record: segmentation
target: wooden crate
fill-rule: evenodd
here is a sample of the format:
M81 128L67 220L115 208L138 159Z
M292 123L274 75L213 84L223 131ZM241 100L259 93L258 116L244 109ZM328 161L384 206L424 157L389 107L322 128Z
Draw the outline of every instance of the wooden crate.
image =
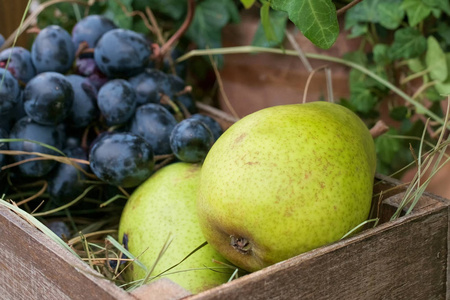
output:
M445 299L447 295L449 216L449 201L430 194L424 194L412 214L389 222L389 217L398 205L405 187L393 179L377 175L374 191L375 196L383 191L383 199L380 209L382 223L374 228L367 229L352 237L311 251L245 276L231 282L193 296L181 287L166 279L161 279L140 288L132 293L127 293L96 273L86 264L58 245L44 234L11 211L0 205L0 299L118 299L122 300L177 299L201 300L210 299ZM218 110L209 107L199 108L220 120L225 127L234 121ZM373 202L378 208L378 201Z

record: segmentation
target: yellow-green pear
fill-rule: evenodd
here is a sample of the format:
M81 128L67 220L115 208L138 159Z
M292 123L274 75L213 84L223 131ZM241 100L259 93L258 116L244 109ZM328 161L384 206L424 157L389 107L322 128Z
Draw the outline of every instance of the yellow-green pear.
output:
M370 210L376 159L373 139L364 123L350 110L340 105L326 102L311 102L313 103L276 106L258 111L243 118L231 126L214 144L203 163L197 207L200 224L207 241L229 261L248 271L254 271L340 239L348 232L367 219Z
M200 165L179 162L164 167L154 174L136 189L128 200L122 214L119 227L119 239L121 242L126 234L128 250L134 255L150 270L153 266L170 233L174 239L156 266L151 276L157 275L178 263L196 248L205 242L198 221L196 211L196 200L198 191L201 169ZM212 260L227 262L224 258L211 247L206 245L169 272L164 276L174 281L192 293L196 293L224 283L231 277L233 270L225 267ZM126 270L127 279L131 281L142 279L146 276L146 272L135 263Z

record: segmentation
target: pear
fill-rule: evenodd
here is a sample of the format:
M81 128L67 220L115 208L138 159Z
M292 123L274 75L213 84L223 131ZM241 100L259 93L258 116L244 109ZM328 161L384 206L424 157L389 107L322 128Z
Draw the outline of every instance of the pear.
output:
M199 184L201 169L200 165L179 162L164 167L155 173L135 190L127 201L122 214L119 226L119 241L123 242L131 253L150 270L155 262L169 235L173 236L172 241L150 276L155 276L168 269L181 261L192 251L205 242L198 221L196 213L196 201ZM164 276L177 283L192 293L196 293L227 282L234 270L226 267L212 260L227 262L224 258L207 244L176 267L167 272ZM145 278L146 274L145 270L134 263L126 271L127 280L132 281Z
M252 272L337 240L367 219L370 210L376 161L374 142L365 124L352 112L343 106L326 102L275 106L258 111L243 118L231 126L213 145L203 162L197 209L201 228L208 243L232 263L248 271Z

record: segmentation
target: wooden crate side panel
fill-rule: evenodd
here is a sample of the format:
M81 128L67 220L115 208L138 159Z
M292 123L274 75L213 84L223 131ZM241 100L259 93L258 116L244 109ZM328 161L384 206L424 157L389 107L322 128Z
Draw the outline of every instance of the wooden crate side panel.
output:
M130 300L135 298L108 281L90 274L96 274L90 267L65 249L56 244L44 234L7 209L0 206L0 299L24 299L31 300L36 299L57 300L70 299L74 300L79 299L117 299Z
M441 207L439 210L409 217L405 219L384 224L368 233L354 237L351 241L345 240L330 246L317 249L266 269L243 277L230 283L190 297L189 300L223 299L387 299L445 299L447 288L448 220L448 207Z

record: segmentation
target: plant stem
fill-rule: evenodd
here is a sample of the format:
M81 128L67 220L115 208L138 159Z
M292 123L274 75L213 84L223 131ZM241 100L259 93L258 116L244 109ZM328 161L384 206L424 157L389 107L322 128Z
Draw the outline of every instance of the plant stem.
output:
M430 69L426 69L421 71L410 75L403 79L403 80L399 83L404 84L410 81L423 76L430 72Z
M412 98L403 91L390 82L384 79L361 65L343 59L321 54L311 53L305 53L306 57L314 59L338 63L355 69L371 77L388 88L395 93L414 106L422 111L427 115L440 124L444 126L444 120L440 117L431 111L419 102ZM236 47L194 50L191 51L177 59L176 62L180 62L194 56L198 56L220 54L224 55L227 54L263 53L283 54L293 56L298 56L298 52L293 50L278 49L252 46L239 46Z
M351 8L363 0L353 0L353 1L349 3L343 7L338 10L337 11L336 13L338 16L344 13Z
M195 4L196 6L195 0L188 0L188 5L187 14L186 18L181 26L161 48L161 56L163 56L169 51L172 46L186 31L189 27L193 19L195 11Z

